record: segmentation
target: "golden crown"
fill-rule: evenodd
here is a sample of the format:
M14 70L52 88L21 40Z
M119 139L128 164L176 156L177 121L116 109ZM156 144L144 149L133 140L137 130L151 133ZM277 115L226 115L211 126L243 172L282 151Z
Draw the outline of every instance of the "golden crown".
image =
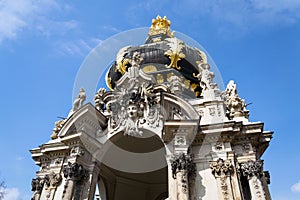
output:
M158 14L157 18L152 20L152 24L150 28L149 35L165 34L171 37L174 37L174 32L170 32L170 26L171 22L169 20L168 21L166 16L165 15L162 19Z

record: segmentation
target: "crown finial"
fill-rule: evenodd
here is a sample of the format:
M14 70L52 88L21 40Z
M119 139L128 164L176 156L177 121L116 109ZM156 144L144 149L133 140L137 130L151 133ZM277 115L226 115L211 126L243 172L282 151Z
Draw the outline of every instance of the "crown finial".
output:
M157 18L152 20L152 24L150 28L149 35L149 36L153 35L164 34L168 35L170 37L174 37L174 32L170 32L170 26L171 22L168 20L166 16L165 15L162 19L158 14Z

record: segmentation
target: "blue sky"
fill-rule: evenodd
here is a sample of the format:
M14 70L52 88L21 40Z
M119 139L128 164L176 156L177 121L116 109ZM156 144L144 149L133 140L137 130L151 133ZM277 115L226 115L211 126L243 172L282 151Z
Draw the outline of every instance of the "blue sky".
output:
M31 181L38 169L31 158L29 150L49 140L53 126L58 116L65 117L71 108L73 87L79 68L90 51L99 44L117 33L131 29L150 26L153 18L166 15L172 22L171 29L185 34L197 41L206 49L216 64L225 83L233 78L237 84L239 94L248 103L253 102L249 107L251 121L264 121L266 130L275 131L271 144L263 157L265 161L265 170L269 170L271 175L270 191L274 200L293 200L300 199L300 151L299 147L300 135L297 126L299 122L300 72L300 0L242 0L212 1L188 0L184 1L172 0L163 1L155 0L142 2L133 0L108 2L92 0L88 1L72 0L0 0L0 61L1 107L0 172L0 178L6 181L8 195L6 200L14 200L29 199L31 195ZM98 66L102 71L104 66Z

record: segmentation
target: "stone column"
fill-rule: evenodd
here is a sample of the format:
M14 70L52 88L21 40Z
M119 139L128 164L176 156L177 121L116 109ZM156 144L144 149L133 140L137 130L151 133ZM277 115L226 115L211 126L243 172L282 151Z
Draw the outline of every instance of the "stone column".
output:
M225 200L230 200L234 199L233 194L233 192L231 184L231 176L234 170L230 160L224 160L220 158L216 161L211 161L210 163L210 167L212 171L212 173L215 177L217 181L219 194L220 197Z
M70 200L74 196L73 200L80 200L82 189L82 180L83 182L87 175L87 171L82 167L84 166L77 164L79 163L75 163L71 164L70 161L67 166L65 166L63 170L64 175L65 179L66 177L65 188L63 192L63 196L62 199L65 200Z
M231 175L231 181L232 191L234 199L235 200L241 200L243 199L242 194L242 193L239 181L239 175L237 169L236 163L237 162L233 162L233 171ZM235 159L234 155L235 156L233 152L229 152L231 153L228 153L228 158L229 160L233 160L234 161Z
M262 180L261 178L262 183L266 198L266 200L271 200L271 195L269 191L268 184L270 184L270 176L269 171L264 171L263 174Z
M91 167L89 167L89 173L87 175L86 181L85 181L83 194L81 199L86 200L94 200L94 197L97 183L98 183L99 171L98 167L95 164Z
M167 155L166 158L167 162L168 174L168 188L169 200L176 200L177 198L177 179L172 178L174 177L172 171L172 167L173 157L171 155Z
M261 178L263 174L262 173L262 161L254 161L250 160L250 161L241 164L241 169L243 176L247 177L249 182L250 192L251 192L252 200L264 200L266 199L265 194L262 183Z
M188 155L184 153L182 153L172 157L170 161L172 172L172 178L176 180L177 189L177 193L176 198L170 197L168 197L172 200L190 200L189 189L189 182L195 175L195 164L193 163L191 155Z

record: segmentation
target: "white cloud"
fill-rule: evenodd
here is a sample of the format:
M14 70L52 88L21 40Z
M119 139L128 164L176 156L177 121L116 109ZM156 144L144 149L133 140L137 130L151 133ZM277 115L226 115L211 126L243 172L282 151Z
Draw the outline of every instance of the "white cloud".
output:
M201 2L194 0L190 0L187 6L193 9L199 9L198 12L212 17L216 19L226 21L232 23L240 24L244 22L252 22L256 24L267 23L275 23L279 21L286 22L292 22L300 20L299 8L300 8L300 0L238 0L216 1L211 1ZM259 17L267 17L267 19L261 18ZM260 20L256 19L260 18Z
M3 200L17 200L19 198L20 194L19 190L16 188L8 188L6 189L5 190L5 195Z
M136 19L146 11L149 13L155 12L162 15L168 15L168 13L176 13L177 16L181 17L185 20L193 22L197 21L201 26L201 22L211 22L209 25L215 26L218 31L222 33L227 31L230 32L235 32L240 31L243 33L253 29L265 27L277 27L289 25L300 21L300 0L225 0L227 1L217 0L208 1L190 0L183 1L175 0L163 1L155 0L147 1L147 6L144 8L142 3L133 5L130 8L132 14ZM190 15L186 15L186 13L191 13ZM135 14L139 12L139 15Z
M84 56L86 55L94 48L103 41L97 38L91 38L89 39L82 39L74 41L60 41L56 43L55 44L55 48L58 53L62 55L77 55Z
M20 161L25 159L25 157L21 156L17 156L16 160Z
M296 193L300 193L300 181L291 186L291 191Z
M60 33L64 33L65 30L72 29L77 25L75 21L59 21L49 20L47 17L52 11L63 12L70 10L68 6L64 5L60 5L54 0L38 0L40 1L32 0L0 0L0 43L4 40L11 39L15 39L22 31L27 30L36 31L40 33L45 35L49 35L55 32Z

